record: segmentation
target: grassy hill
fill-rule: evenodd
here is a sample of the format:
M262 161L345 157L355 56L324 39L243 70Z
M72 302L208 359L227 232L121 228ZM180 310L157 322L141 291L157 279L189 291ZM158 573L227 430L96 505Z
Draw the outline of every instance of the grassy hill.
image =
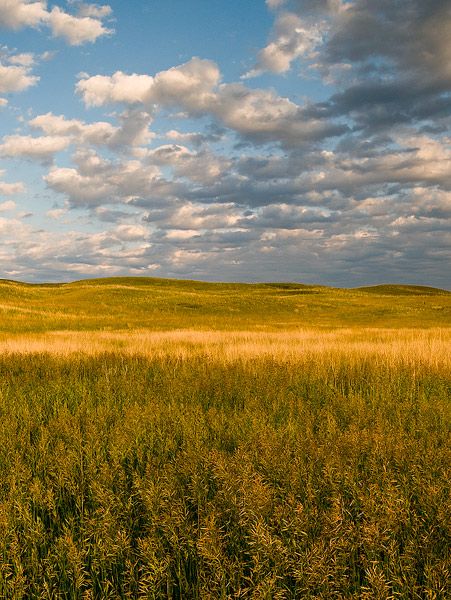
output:
M428 287L391 285L352 289L341 289L290 283L247 284L217 283L149 278L105 278L61 284L28 284L0 279L0 332L9 333L67 330L77 331L143 329L162 330L185 328L226 330L278 330L311 327L329 328L362 326L381 327L430 327L451 325L451 292Z

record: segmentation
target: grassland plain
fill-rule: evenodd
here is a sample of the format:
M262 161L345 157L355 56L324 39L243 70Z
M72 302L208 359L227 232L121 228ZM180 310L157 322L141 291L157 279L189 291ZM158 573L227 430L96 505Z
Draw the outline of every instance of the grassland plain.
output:
M0 281L0 598L183 598L187 599L404 598L451 598L450 506L451 293L428 288L388 286L356 290L341 290L293 284L237 285L126 278L37 286Z

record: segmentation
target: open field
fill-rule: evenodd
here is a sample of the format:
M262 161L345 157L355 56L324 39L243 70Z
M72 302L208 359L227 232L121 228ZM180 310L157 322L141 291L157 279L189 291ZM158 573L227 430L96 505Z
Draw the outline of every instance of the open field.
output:
M282 284L252 286L156 280L117 279L52 286L32 286L0 281L0 598L230 598L269 599L322 598L450 598L451 372L451 293L392 285L368 290L343 290Z

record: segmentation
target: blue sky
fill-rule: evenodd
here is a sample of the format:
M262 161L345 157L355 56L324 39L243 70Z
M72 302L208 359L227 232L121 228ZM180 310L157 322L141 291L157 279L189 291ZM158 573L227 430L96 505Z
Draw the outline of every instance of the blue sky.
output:
M451 9L447 1L373 0L146 1L94 3L35 0L0 0L0 277L32 281L65 281L96 276L133 275L245 281L293 280L345 287L390 282L425 284L451 288L451 136Z

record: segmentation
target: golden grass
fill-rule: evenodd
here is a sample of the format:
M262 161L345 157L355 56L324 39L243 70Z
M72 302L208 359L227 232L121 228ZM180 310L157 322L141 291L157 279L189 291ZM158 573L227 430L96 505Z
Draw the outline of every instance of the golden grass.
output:
M19 354L46 353L62 357L80 353L91 356L107 352L119 352L125 355L140 355L151 358L171 357L184 358L204 356L213 361L224 362L262 358L271 358L278 361L295 363L316 358L322 362L330 361L335 357L361 360L366 358L390 364L404 363L409 365L422 364L435 368L449 369L451 365L451 328L409 329L389 329L355 328L326 331L304 329L274 332L236 331L205 331L190 329L156 332L144 330L101 332L60 331L41 333L6 335L0 338L0 354Z

